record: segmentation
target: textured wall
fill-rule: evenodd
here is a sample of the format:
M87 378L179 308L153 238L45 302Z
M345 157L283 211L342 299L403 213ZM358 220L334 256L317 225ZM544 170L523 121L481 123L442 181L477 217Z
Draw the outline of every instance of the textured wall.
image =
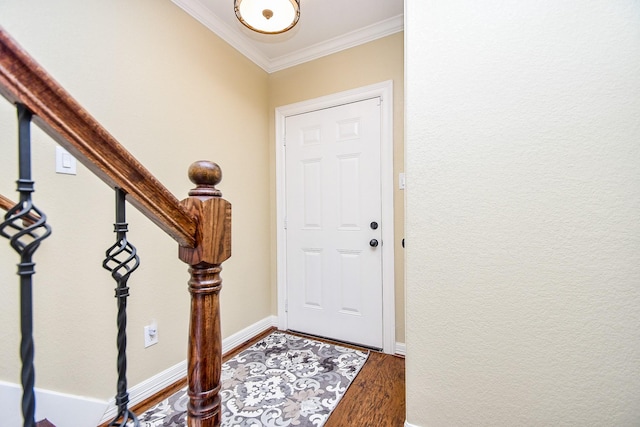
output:
M635 1L426 1L408 0L406 5L407 135L407 373L408 421L415 426L561 426L638 426L640 420L640 4Z
M269 217L255 212L269 212L269 160L267 100L267 74L167 0L88 2L79 0L0 2L0 24L180 199L193 187L185 174L191 161L209 159L219 163L224 173L220 189L233 206L233 257L223 265L222 317L223 335L228 336L270 315ZM47 213L54 232L36 254L36 385L41 388L102 399L112 398L116 390L116 301L113 295L114 282L101 265L105 250L115 241L113 192L81 166L76 176L54 174L54 142L35 130L34 155L37 205ZM129 280L129 385L135 385L186 359L188 313L187 266L177 259L177 244L132 208L128 210L129 239L138 247L143 266ZM17 257L6 241L0 244L0 379L19 384L18 287L15 272ZM0 134L3 150L0 159L0 193L15 198L16 161L15 111L0 99ZM155 318L159 328L159 344L143 349L143 326Z

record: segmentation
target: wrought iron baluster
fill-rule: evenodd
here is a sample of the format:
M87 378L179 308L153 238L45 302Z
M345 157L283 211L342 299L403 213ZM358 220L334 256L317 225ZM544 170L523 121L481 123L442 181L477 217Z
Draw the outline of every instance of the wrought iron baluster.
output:
M17 274L20 276L21 324L21 338L20 351L22 364L21 373L21 378L23 390L22 403L22 410L25 427L35 427L35 397L34 388L35 380L34 357L33 322L33 274L35 274L35 264L32 259L33 254L38 248L41 242L51 234L51 228L46 222L46 215L33 205L31 195L34 191L34 182L31 176L31 150L30 127L32 114L23 104L17 104L18 119L19 165L19 178L17 182L17 189L20 193L20 201L4 215L4 220L0 225L0 235L9 239L11 247L21 256Z
M117 338L118 358L117 362L118 376L116 402L119 412L109 426L125 427L129 421L133 421L133 426L137 427L139 423L135 414L128 408L129 400L126 375L127 364L126 355L126 327L127 319L126 312L127 298L129 294L127 283L129 277L139 266L139 258L135 247L128 242L126 235L128 228L125 211L125 199L126 193L121 188L116 188L116 221L114 225L114 230L117 234L117 242L106 251L106 258L103 263L103 267L111 272L112 277L117 283L115 290L115 296L118 300L118 310L117 321L118 331Z

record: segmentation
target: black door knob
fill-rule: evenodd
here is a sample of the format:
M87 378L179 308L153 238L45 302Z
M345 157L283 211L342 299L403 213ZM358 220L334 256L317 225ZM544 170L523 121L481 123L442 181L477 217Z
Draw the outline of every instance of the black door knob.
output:
M371 239L369 243L371 247L377 247L378 245L378 240L376 239Z

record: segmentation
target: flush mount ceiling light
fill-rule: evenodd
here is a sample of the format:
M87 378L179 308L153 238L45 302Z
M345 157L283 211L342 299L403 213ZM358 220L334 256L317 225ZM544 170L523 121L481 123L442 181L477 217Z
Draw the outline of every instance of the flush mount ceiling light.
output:
M250 29L257 32L265 34L279 34L287 31L296 25L299 19L300 13L300 0L234 0L234 7L236 16L241 23Z

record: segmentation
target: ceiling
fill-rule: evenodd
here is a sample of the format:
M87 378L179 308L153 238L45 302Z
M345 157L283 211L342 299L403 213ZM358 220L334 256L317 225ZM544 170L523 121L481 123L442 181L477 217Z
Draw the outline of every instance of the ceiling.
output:
M273 72L371 41L404 30L404 0L300 0L300 20L294 28L286 33L275 35L266 35L253 32L243 26L237 19L234 12L233 0L171 0L176 4L267 72Z

